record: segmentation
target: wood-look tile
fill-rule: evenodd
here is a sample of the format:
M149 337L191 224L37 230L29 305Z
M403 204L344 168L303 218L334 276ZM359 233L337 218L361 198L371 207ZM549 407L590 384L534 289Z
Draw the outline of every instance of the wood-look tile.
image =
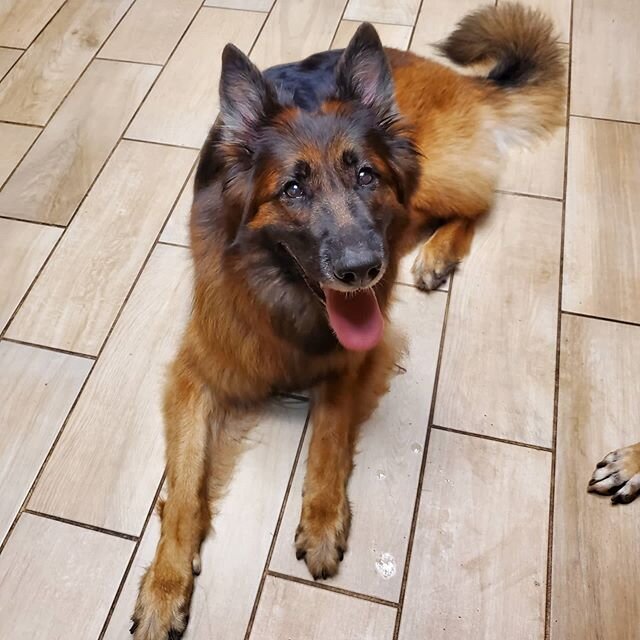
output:
M596 462L610 451L638 441L638 407L640 403L640 328L573 316L563 316L559 391L557 461L556 467L551 628L551 640L582 640L586 638L629 639L637 637L637 621L640 617L640 602L637 596L637 580L640 573L640 537L637 530L640 517L640 502L613 508L608 498L586 493L586 487Z
M219 513L214 520L214 534L204 545L202 555L202 573L196 581L189 622L185 640L209 637L212 629L217 629L216 638L231 640L244 637L291 472L307 413L306 403L295 407L272 406L248 435L248 448L241 457L226 495L220 504ZM159 520L154 516L145 534L110 623L104 640L117 640L124 637L130 624L129 618L134 605L140 578L152 559L159 536Z
M470 254L463 262L453 283L434 419L437 425L551 447L553 417L561 222L561 202L506 195L501 195L496 206L477 231Z
M0 441L0 484L3 488L0 503L0 542L4 538L23 502L92 365L90 360L0 340L0 423L2 427L2 437Z
M501 638L543 639L544 631L551 453L435 430L431 432L425 476L399 635L399 640L469 638L476 640L493 640Z
M215 119L218 106L218 86L221 64L221 53L227 42L232 42L245 51L249 50L265 18L265 13L243 12L211 8L204 8L199 12L170 59L128 130L126 136L138 139L200 148Z
M61 234L63 230L12 220L0 219L0 332L2 332L22 298L28 289Z
M324 640L329 632L332 640L392 640L396 614L394 608L319 589L309 585L300 584L270 576L266 580L250 637L253 640L282 640L286 638L298 638L306 640Z
M7 331L7 336L24 341L96 356L165 221L196 156L196 151L124 140L116 149Z
M324 0L320 2L313 0L278 0L274 6L264 27L252 51L251 58L261 68L301 59L316 52L328 49L341 19L346 0Z
M29 0L28 4L21 0L4 0L0 6L0 45L10 47L27 48L38 34L66 0Z
M202 0L137 0L125 17L120 23L99 52L99 57L136 61L144 63L164 64L200 6Z
M268 12L276 0L205 0L204 6L221 8L234 9Z
M515 147L510 148L501 173L498 187L503 190L538 196L562 199L564 191L566 127L562 127L555 132L546 140L540 141L530 149ZM568 62L568 47L563 47Z
M21 50L5 48L0 47L0 79L4 78L3 77L15 63L22 53Z
M178 200L174 207L160 238L161 241L185 246L189 246L190 242L189 231L189 222L191 206L193 201L193 197L195 170L194 169L182 191Z
M134 546L131 541L28 514L23 514L0 557L0 636L4 638L27 639L68 640L72 638L94 638L98 636Z
M602 2L598 0L582 0L574 5L571 95L571 114L640 122L640 79L635 62L640 56L640 40L637 36L640 23L640 3L635 0L617 0L613 2Z
M454 29L457 23L469 13L487 4L486 0L424 0L416 24L410 50L420 55L431 57L436 56L432 45L446 38Z
M405 50L407 47L411 38L412 28L408 26L379 23L373 23L376 29L384 46ZM352 37L362 22L358 21L342 20L335 35L331 49L337 49L346 47Z
M134 0L119 0L96 2L84 0L68 0L0 84L0 119L44 126L111 31Z
M159 72L159 67L98 60L92 63L0 193L0 213L14 217L57 224L67 224L116 144L118 139Z
M640 126L572 117L570 124L568 161L563 300L563 309L587 314L640 322L640 219L638 215L640 199Z
M166 367L174 355L187 315L191 294L190 256L185 249L160 245L154 251L108 341L54 451L45 468L29 504L31 509L134 535L139 534L150 507L163 471L164 445L161 411L161 399Z
M14 169L40 132L39 128L6 123L0 122L0 142L2 150L0 153L0 188L5 181Z
M344 16L348 20L388 23L403 25L413 26L417 15L420 4L420 0L349 0Z
M396 303L393 312L397 326L406 332L410 342L408 357L403 364L408 370L392 379L391 388L372 417L362 428L352 477L349 484L349 495L353 511L353 520L349 540L349 548L337 576L327 582L331 585L396 602L399 597L406 553L431 402L431 397L440 340L446 296L440 292L429 296L411 287L398 287ZM293 541L300 514L302 488L305 470L306 450L297 469L271 563L271 570L303 578L310 578L305 564L296 560ZM384 577L376 570L376 564L385 553L392 556L396 569L393 575Z

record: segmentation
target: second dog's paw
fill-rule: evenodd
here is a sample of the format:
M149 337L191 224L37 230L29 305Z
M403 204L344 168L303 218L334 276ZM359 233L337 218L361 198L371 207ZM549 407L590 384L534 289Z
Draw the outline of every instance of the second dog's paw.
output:
M640 443L608 453L605 458L598 463L589 483L588 491L606 495L612 495L611 501L615 504L632 502L640 493Z

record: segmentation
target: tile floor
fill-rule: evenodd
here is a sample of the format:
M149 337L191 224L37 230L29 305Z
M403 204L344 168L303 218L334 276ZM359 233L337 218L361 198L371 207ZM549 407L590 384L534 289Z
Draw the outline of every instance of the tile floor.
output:
M406 368L364 431L350 490L355 507L351 546L337 578L314 585L292 549L307 442L307 407L303 402L274 406L253 432L204 552L186 639L349 640L637 640L640 636L640 502L618 509L585 492L593 464L604 452L639 440L640 374L640 176L640 3L636 0L529 0L552 15L570 56L568 127L532 153L514 152L503 177L495 213L479 231L471 255L447 287L428 296L402 284L395 314L411 336ZM262 67L344 44L362 19L375 22L385 43L425 54L477 0L3 0L0 14L0 637L21 640L125 640L137 583L154 550L159 526L153 508L163 482L163 447L159 402L165 367L173 354L189 302L190 263L186 227L196 150L215 116L221 48L232 40Z

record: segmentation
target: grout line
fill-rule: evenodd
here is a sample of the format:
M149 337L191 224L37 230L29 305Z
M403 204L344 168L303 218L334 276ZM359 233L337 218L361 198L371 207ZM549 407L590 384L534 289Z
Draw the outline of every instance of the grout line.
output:
M155 509L165 481L166 473L163 473L140 533L133 548L129 561L124 571L123 576L120 582L98 637L97 640L102 640L106 632L127 580L145 534L152 515Z
M54 19L55 19L65 6L67 4L67 0L64 0L58 8L46 22L30 42L28 46L24 50L28 50L33 44L49 26Z
M202 7L204 9L218 9L237 12L256 13L270 14L271 9L264 11L266 10L255 9L240 7L220 6L208 4L203 4ZM272 5L273 8L273 2Z
M445 432L467 436L513 446L525 448L548 453L552 453L552 448L514 440L473 432L433 424L432 428Z
M159 239L157 244L160 244L174 247L186 249L190 249L190 245L186 244L182 244L165 240ZM167 223L170 218L173 212L172 212L167 220ZM163 230L164 232L164 227Z
M79 390L50 447L31 485L4 538L0 544L0 554L2 553L22 513L25 511L33 493L55 448L61 437L90 378L92 373L95 369L95 360L79 389Z
M324 583L317 582L310 579L309 580L270 570L266 574L271 577L323 590L380 605L396 609L399 605L391 601L386 600L337 587Z
M407 585L409 569L412 556L422 492L431 433L434 415L446 334L446 330L453 285L455 278L455 271L450 278L442 324L442 328L432 392L431 402L420 470L416 489L416 493L403 571L397 614L394 629L393 640L398 640Z
M602 117L590 116L572 113L570 113L570 118L576 118L592 120L607 122L634 125L640 125L640 121L634 121L619 119Z
M21 52L11 65L7 69L4 73L0 75L0 81L4 80L12 70L22 57L24 54L25 50L20 49L16 49L9 47L0 47L3 48L17 50ZM0 120L0 122L6 122L10 124L14 124L5 120ZM32 126L31 124L27 126Z
M571 316L594 320L603 322L607 322L629 326L640 327L640 321L632 321L619 319L611 317L607 317L565 310L561 310L561 314Z
M0 119L0 123L6 124L17 125L21 126L26 127L34 128L42 130L45 126L36 124L23 122L15 120L4 119Z
M293 462L289 478L274 531L261 578L258 587L244 637L245 640L249 640L263 591L273 553L276 546L281 525L284 515L297 468L301 456L310 422L310 409L307 413L296 453Z
M449 277L443 285L447 285L447 289L439 288L432 290L426 291L415 285L407 282L395 281L394 286L408 287L415 290L419 291L423 294L427 296L431 296L433 294L448 294L448 289Z
M29 47L31 43L25 47L18 47L7 45L4 44L0 45L0 49L8 49L10 50L23 52L26 51ZM49 22L52 19L50 18Z
M44 350L51 351L57 353L83 358L91 360L96 360L97 356L87 354L68 350L51 346L12 338L3 336L0 341L3 341Z
M201 147L193 147L185 145L174 144L152 140L147 139L147 140L136 138L123 134L120 140L125 140L143 143L150 144L154 144L159 146L163 146L172 148L192 150L200 152ZM191 173L190 171L189 176L190 178Z
M555 197L529 193L514 191L515 190L499 189L495 189L495 192L498 193L508 195L515 195L515 196L531 198L550 201L557 202L562 202L564 198L560 197Z
M424 5L424 0L420 0L420 1L414 22L412 28L409 40L406 47L405 51L411 51L411 47L412 47L417 25Z
M337 22L335 29L328 48L330 50L332 49L335 39L340 27L340 25L344 19L345 14L350 0L344 0L343 10L342 11L340 17Z
M573 15L574 2L571 0L570 17L569 45L567 62L568 66L567 92L566 103L566 123L563 192L563 199L561 219L561 230L559 260L557 323L554 393L554 401L552 431L552 444L550 478L546 578L544 626L544 640L550 640L551 634L552 579L553 559L553 548L555 505L555 491L557 456L557 436L561 354L562 306L564 259L566 207L566 197L568 178L570 123L571 118L570 111L572 63Z
M131 541L138 541L139 537L98 526L84 523L55 515L26 508L21 512L28 514L48 519L69 525L120 538Z
M163 64L149 62L145 62L133 60L129 60L100 56L98 53L94 58L94 60L101 60L114 62L121 63L136 64L144 66L150 66L164 68ZM106 44L106 42L102 45Z
M56 228L62 230L67 228L63 225L47 222L33 220L29 220L10 216L8 215L0 214L0 219L3 219L11 221L20 222L28 224L32 224L38 226L42 226Z

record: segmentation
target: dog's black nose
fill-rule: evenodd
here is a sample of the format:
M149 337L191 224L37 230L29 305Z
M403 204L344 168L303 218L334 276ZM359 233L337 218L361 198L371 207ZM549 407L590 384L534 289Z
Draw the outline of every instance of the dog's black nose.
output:
M338 263L334 263L334 274L337 279L343 283L354 288L360 288L369 286L381 272L382 268L382 259L378 252L368 250L355 252L347 250L342 258Z

